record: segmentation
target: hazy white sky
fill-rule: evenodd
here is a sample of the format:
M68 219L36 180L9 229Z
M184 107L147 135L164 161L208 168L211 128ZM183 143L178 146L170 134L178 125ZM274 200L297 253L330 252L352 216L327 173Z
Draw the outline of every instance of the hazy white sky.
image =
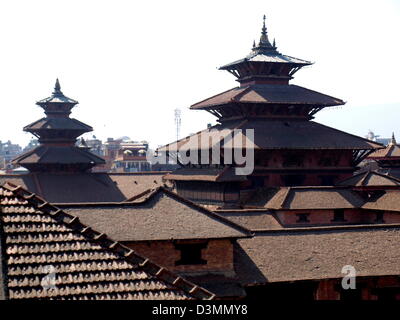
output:
M174 108L182 109L182 136L202 129L216 118L203 111L189 111L188 107L196 102L236 86L233 76L216 68L243 57L250 51L253 40L259 38L263 14L267 14L267 25L270 39L276 38L278 50L284 54L315 62L297 73L293 83L343 99L348 103L339 109L323 111L317 114L316 121L359 135L365 135L370 128L382 136L389 136L393 130L400 137L399 119L400 93L398 80L400 49L400 0L361 1L353 0L320 1L316 0L210 1L152 1L28 0L12 1L0 0L0 104L0 140L10 140L25 145L32 136L22 131L24 126L44 116L42 110L35 102L50 95L56 78L59 77L64 94L79 101L71 116L91 125L98 138L129 136L135 140L147 140L154 146L170 142L175 139Z

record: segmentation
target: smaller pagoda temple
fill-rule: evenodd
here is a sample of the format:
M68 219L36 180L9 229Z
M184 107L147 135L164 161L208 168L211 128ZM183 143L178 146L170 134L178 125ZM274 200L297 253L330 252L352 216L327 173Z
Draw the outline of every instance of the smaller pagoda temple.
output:
M389 143L385 148L378 150L372 153L368 156L367 160L372 160L376 162L378 166L377 171L394 177L396 178L400 178L400 146L397 142L393 132L392 137Z
M57 78L54 90L51 96L35 103L44 109L46 117L36 121L24 127L24 131L32 133L38 138L40 145L34 149L23 154L13 160L13 164L19 165L26 168L31 172L68 173L86 172L96 165L106 163L103 159L91 153L88 149L79 147L75 145L78 137L84 133L93 131L92 127L85 124L75 119L69 117L72 108L79 102L69 98L62 93L59 81Z

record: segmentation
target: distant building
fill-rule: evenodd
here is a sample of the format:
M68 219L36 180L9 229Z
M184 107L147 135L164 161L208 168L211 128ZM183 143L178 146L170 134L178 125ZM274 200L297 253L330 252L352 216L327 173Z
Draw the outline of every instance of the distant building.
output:
M380 135L375 135L375 133L371 130L369 130L368 134L364 137L367 138L369 140L378 142L379 143L386 145L389 144L391 139L389 138L380 138Z
M111 172L136 172L151 171L151 164L147 160L146 155L149 149L148 142L144 141L140 142L130 140L129 137L125 137L117 139L108 138L104 145L104 157L108 166L109 166Z
M24 153L32 150L39 146L39 142L38 139L36 139L32 138L28 144L22 151L23 153L24 151Z
M112 169L110 170L117 172L134 172L151 171L151 164L147 161L146 154L148 150L148 142L122 142L118 151L117 156L113 163Z
M13 167L11 163L11 160L22 152L22 147L17 144L13 144L9 139L8 141L4 143L0 140L0 169L10 170L14 168Z
M97 137L93 135L91 139L86 139L85 142L86 144L89 148L90 152L91 152L101 157L105 156L104 155L104 146L101 140L96 138Z

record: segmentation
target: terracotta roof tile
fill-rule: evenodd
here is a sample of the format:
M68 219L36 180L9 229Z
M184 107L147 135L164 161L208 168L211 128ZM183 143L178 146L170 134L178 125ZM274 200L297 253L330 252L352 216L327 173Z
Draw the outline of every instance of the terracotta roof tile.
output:
M254 146L255 149L326 149L357 150L365 150L381 148L382 145L372 141L311 121L282 120L282 119L252 119L243 121L231 121L223 123L197 133L189 137L184 138L175 143L164 146L158 149L160 151L175 151L177 150L184 151L192 149L209 149L222 141L224 137L232 135L234 129L240 129L242 134L245 135L247 129L254 129L254 141L246 141L246 146ZM231 146L222 144L220 146L230 148Z
M44 130L50 130L59 129L64 130L64 129L81 131L85 132L89 130L92 131L93 129L92 127L85 124L75 119L71 118L42 118L24 127L24 131L29 131L27 132L35 131L39 129Z
M351 265L356 268L357 276L400 275L400 252L397 247L400 240L400 226L394 227L370 228L366 227L335 230L305 230L301 232L282 231L270 233L258 233L254 238L238 240L238 244L235 249L235 264L237 273L243 284L247 285L274 282L304 280L314 280L344 277L341 271L343 266Z
M378 160L386 158L390 158L394 159L396 158L400 158L400 146L396 144L390 144L385 147L385 148L378 150L373 153L372 153L367 157L370 159Z
M0 220L0 233L4 256L1 257L2 275L0 279L7 298L12 299L192 299L212 299L213 294L185 280L139 255L132 250L80 223L78 218L66 213L20 187L6 185L0 188L1 209ZM50 271L55 273L55 288L45 289L43 281ZM6 269L7 280L3 277Z
M240 181L247 180L246 176L240 175L235 175L235 168L230 167L220 168L191 168L185 167L176 170L173 172L166 175L165 179L173 180L188 181L204 181L219 182L236 181Z
M89 163L104 164L105 160L90 152L74 146L69 147L61 146L50 146L42 145L30 151L29 151L14 159L12 163L22 165L35 163L40 164L50 164Z
M243 210L231 211L225 210L222 212L218 210L216 212L220 215L250 230L257 230L261 229L274 230L279 230L284 228L279 222L277 218L271 213L266 211L259 211L248 209L250 210Z
M295 85L253 85L245 87L237 87L217 95L195 104L190 107L192 109L206 109L211 107L233 103L247 103L280 104L299 104L308 105L331 106L343 105L345 103L342 100L302 87Z
M349 208L357 208L363 205L365 202L362 197L350 189L337 187L283 187L265 204L265 208L278 210L283 209L334 209L338 208L342 209Z
M237 238L249 236L249 231L228 220L173 193L163 188L159 188L158 190L150 194L140 202L115 204L89 204L61 205L67 212L79 217L84 223L92 226L98 230L107 234L118 241L137 241L183 239Z
M87 173L66 174L38 173L33 173L18 175L0 175L0 184L4 183L8 181L16 185L20 185L29 190L43 197L52 203L71 203L94 202L120 202L151 189L164 185L163 177L167 172L159 172L155 173L132 173L127 174Z
M378 187L391 186L400 186L400 180L394 177L387 175L382 174L375 171L365 171L344 180L340 181L337 185L349 186L360 187L375 187L380 186Z
M387 191L381 196L376 199L367 202L361 207L365 209L392 211L400 211L400 191L396 190L397 191L393 190L394 191Z

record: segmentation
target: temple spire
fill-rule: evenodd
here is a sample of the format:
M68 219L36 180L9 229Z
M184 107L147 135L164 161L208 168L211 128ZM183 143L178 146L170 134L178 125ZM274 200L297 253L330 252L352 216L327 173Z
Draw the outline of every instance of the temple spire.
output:
M272 47L271 43L270 43L268 38L266 25L265 23L266 17L264 14L263 19L263 25L260 39L259 46L260 47L267 47L272 48Z
M395 137L394 132L392 132L392 137L390 143L390 145L396 145L397 143Z
M61 88L58 77L56 80L56 81L53 94L62 94Z

